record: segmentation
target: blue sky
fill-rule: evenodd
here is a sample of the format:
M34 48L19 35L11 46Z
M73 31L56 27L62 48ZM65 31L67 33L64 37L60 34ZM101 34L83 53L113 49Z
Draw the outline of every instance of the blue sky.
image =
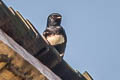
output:
M120 57L120 1L118 0L4 0L4 1L8 6L12 6L14 9L19 11L23 16L31 21L41 34L43 32L46 26L47 16L55 11L63 15L62 25L65 29L67 34L68 40L66 52L64 58L74 69L78 69L81 73L85 71L88 71L94 79L95 80L120 80L120 61L119 63Z

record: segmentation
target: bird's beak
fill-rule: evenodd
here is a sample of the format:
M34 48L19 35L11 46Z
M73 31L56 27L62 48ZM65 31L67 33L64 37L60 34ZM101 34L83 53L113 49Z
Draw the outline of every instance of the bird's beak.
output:
M57 19L61 19L60 15L58 18L57 16Z

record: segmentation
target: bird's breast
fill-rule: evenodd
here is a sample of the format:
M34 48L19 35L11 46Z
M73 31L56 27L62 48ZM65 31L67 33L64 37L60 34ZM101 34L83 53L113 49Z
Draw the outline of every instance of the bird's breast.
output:
M61 44L65 42L65 40L63 36L61 35L51 35L46 37L48 38L47 39L50 44L53 45Z

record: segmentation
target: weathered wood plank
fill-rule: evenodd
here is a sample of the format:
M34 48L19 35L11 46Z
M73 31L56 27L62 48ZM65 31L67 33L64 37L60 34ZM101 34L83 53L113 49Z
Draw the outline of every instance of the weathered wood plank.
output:
M1 63L0 68L1 66L0 71L0 80L49 80L47 79L52 80L62 80L57 76L50 70L39 61L31 55L24 49L15 42L8 36L2 31L0 29L0 65Z
M43 39L40 34L36 31L34 27L30 22L30 21L24 19L21 14L17 11L15 11L11 8L8 9L2 1L1 0L0 9L0 22L3 23L5 23L0 25L0 29L1 29L17 42L17 43L23 47L31 54L36 57L41 61L47 66L50 68L54 66L61 61L61 59L59 55L58 55L59 53L49 46ZM4 15L1 15L2 14Z
M17 12L15 11L11 8L8 9L4 4L4 3L1 2L0 5L0 29L1 29L6 33L20 45L25 49L31 54L41 61L44 64L48 67L55 73L63 79L61 80L88 80L81 74L77 74L63 59L62 62L60 57L61 56L59 56L57 51L51 46L45 42L45 38L44 40L42 36L41 38L41 36L30 22L30 21L24 19L21 14L17 11ZM5 66L7 65L3 63L0 64L0 65L4 67ZM25 55L22 57L29 61L29 60L25 58L27 57L24 57ZM38 68L37 68L38 70L40 69Z
M64 80L87 80L81 73L77 74L75 70L70 67L63 59L61 62L54 67L53 66L52 71Z

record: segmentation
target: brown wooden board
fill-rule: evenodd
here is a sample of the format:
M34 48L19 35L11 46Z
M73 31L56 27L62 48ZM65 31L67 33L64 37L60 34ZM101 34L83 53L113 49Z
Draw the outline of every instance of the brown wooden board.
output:
M0 29L1 29L8 35L13 39L20 45L25 49L31 54L36 57L40 60L47 66L50 68L54 66L60 62L61 60L60 56L58 55L59 53L45 42L41 36L30 22L29 20L25 20L22 16L18 11L15 11L11 8L8 9L5 4L1 1L0 2Z
M9 36L20 45L26 50L30 53L29 54L33 55L32 57L33 59L33 56L39 60L49 68L56 74L60 77L63 79L61 80L87 80L80 72L79 74L75 71L63 60L62 60L58 54L59 54L56 49L49 45L45 39L39 34L35 28L31 23L29 20L25 20L21 14L17 11L15 11L11 8L8 9L6 5L1 1L0 2L0 29L1 29ZM23 56L21 56L29 62L30 60L31 62L32 63L32 62L31 58L24 57L25 55ZM6 65L7 64L1 63L1 67ZM31 65L35 66L35 64L33 64ZM37 69L39 70L38 66ZM42 70L44 71L43 68ZM19 51L18 53L20 53ZM58 80L57 78L56 80Z
M15 42L8 36L4 32L0 30L0 80L62 80L57 76L49 69L45 66L39 61L31 55L23 48L20 46Z

